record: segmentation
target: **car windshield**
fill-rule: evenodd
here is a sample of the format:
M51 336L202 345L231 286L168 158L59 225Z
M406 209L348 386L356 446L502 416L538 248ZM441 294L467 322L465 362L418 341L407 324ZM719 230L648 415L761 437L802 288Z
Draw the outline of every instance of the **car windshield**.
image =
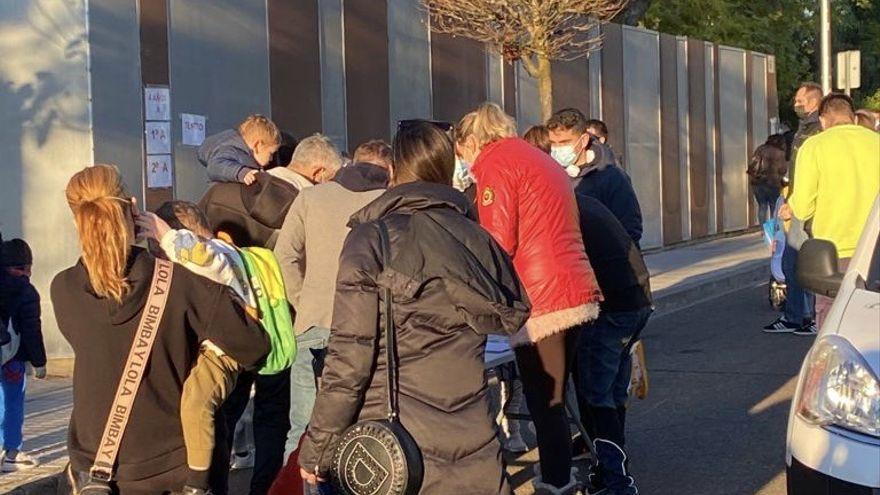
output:
M875 242L874 250L870 264L866 284L866 288L871 291L880 292L880 235Z

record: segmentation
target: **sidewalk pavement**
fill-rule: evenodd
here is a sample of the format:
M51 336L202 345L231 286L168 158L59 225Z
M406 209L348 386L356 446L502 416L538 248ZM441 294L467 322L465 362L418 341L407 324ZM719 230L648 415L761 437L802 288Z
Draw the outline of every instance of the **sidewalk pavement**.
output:
M767 282L770 275L768 251L760 231L711 241L691 244L646 254L645 259L651 275L651 285L657 311L654 315L669 313L724 294L752 285Z
M744 235L682 246L646 254L645 259L651 274L651 283L658 314L669 313L711 298L766 281L769 275L768 253L760 233L749 233ZM64 493L62 477L56 475L61 472L67 461L65 448L67 424L72 412L72 385L70 379L54 377L45 381L31 380L28 386L26 409L24 450L34 453L42 464L39 468L27 471L0 475L0 492L15 495L43 495ZM531 493L531 465L538 460L536 450L508 463L517 495Z

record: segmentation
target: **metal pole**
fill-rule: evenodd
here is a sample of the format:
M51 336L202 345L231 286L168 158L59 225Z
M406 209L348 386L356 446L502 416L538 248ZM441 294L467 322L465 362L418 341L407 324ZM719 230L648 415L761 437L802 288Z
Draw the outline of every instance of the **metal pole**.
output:
M845 72L844 76L845 82L845 93L847 96L851 96L851 83L850 79L851 67L851 57L848 51L845 56Z
M830 7L830 0L820 0L821 16L820 36L821 40L820 60L821 72L821 82L823 93L828 94L831 90L831 30Z

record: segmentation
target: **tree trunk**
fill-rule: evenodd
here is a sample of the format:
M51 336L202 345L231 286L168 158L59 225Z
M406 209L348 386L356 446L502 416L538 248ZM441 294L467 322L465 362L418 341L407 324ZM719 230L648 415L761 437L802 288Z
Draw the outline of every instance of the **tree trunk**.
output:
M541 107L542 125L551 117L553 110L552 79L552 70L550 60L542 56L538 56L538 62L537 75L539 90L539 95Z

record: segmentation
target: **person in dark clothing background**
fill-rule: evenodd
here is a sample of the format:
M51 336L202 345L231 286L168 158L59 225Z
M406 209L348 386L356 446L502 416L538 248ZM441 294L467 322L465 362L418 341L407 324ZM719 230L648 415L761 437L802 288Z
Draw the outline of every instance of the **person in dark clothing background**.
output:
M763 222L772 217L774 212L776 202L780 195L784 182L785 175L788 167L785 158L785 137L779 133L768 137L766 141L755 150L747 168L750 184L753 188L754 197L758 207L758 216L759 222Z
M545 125L535 125L528 129L523 136L523 139L547 154L551 154L551 145L549 131Z
M615 215L638 247L643 230L641 209L630 178L619 165L613 151L597 137L588 132L588 121L582 112L572 107L556 112L547 122L552 146L551 154L566 170L573 179L575 192L596 198Z
M0 334L5 330L6 335L0 339L4 341L16 339L20 345L13 356L3 356L2 371L0 375L0 444L3 450L0 454L0 471L11 472L38 466L37 459L22 451L26 378L26 363L33 365L35 378L42 379L46 377L46 354L41 329L40 296L30 279L33 256L29 245L23 239L13 239L5 242L0 241L0 283L3 287L0 293Z
M321 385L299 458L303 478L313 484L327 475L333 456L333 445L350 425L362 420L386 418L387 381L383 321L387 317L381 287L392 290L392 312L398 338L397 342L400 421L421 449L425 476L419 494L506 494L510 492L488 400L483 358L488 333L515 334L529 317L529 304L510 257L474 220L473 206L451 186L454 163L453 144L443 130L431 122L417 121L400 129L394 139L394 165L391 189L351 217L351 230L341 254L330 340ZM377 222L384 222L389 232L391 265L384 265Z
M594 490L608 489L608 493L616 495L634 495L638 492L626 461L624 429L632 362L630 354L625 348L629 342L645 325L653 310L648 270L638 248L613 214L596 199L586 195L576 194L582 235L586 252L594 269L599 286L604 296L599 317L580 334L576 363L576 389L581 416L593 439L598 456L598 466L592 468L589 479Z
M786 301L783 313L775 320L763 328L764 333L794 333L800 335L815 335L817 331L814 319L815 296L804 289L797 281L796 270L799 249L808 237L807 228L802 220L792 216L790 222L786 222L786 244L782 257L782 268L787 288ZM791 196L796 186L794 178L798 150L808 138L822 131L818 113L823 94L821 86L812 82L802 83L795 95L794 108L800 119L799 125L792 142L790 160L788 166L787 198Z

